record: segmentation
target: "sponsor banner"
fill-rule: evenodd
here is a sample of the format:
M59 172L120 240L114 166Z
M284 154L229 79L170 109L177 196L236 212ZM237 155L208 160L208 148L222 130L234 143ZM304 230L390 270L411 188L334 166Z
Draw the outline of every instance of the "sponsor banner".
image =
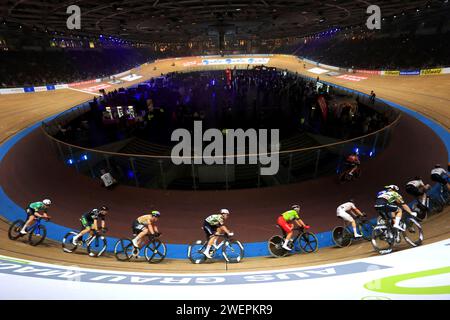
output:
M406 70L404 71L400 71L400 75L411 76L421 75L420 74L420 70Z
M337 78L346 80L355 82L359 82L363 80L367 80L369 78L365 77L358 76L352 75L340 75L342 76L338 76Z
M382 71L382 75L389 76L398 76L400 75L400 71Z
M139 79L143 77L142 76L134 74L132 74L130 75L119 79L129 82L134 81Z
M95 92L100 90L105 89L111 86L112 85L106 84L101 84L99 85L90 87L83 89L90 92Z
M34 90L35 92L34 87L25 87L24 90L24 92L29 93L30 92L34 92Z
M37 92L41 92L46 91L48 90L46 86L41 86L37 87L34 87L34 91Z
M327 75L332 76L337 76L341 75L341 73L333 71L332 72L328 72Z
M55 90L55 86L53 85L47 85L46 87L48 91L50 91Z
M190 61L186 62L182 64L184 68L185 67L190 67L197 66L198 64L198 62L196 61Z
M323 74L329 72L329 70L327 70L319 68L313 68L308 70L306 71L308 71L315 74L320 74L318 75Z
M79 86L91 84L96 82L96 80L90 80L86 81L78 82L68 84L69 87Z
M69 85L67 84L63 84L61 85L56 85L54 86L56 90L69 88Z
M0 89L0 94L15 94L24 93L24 88L8 88L4 89Z
M381 71L373 70L355 70L356 73L368 74L377 75L381 75Z
M443 70L442 68L442 73L445 74L450 74L450 68L444 68Z
M228 58L224 59L203 59L202 61L202 65L227 65L246 64L265 64L269 63L270 59L271 58Z
M95 79L95 82L98 83L102 82L102 79Z
M441 68L437 68L435 69L427 69L421 70L420 74L423 75L437 75L442 73L443 69Z

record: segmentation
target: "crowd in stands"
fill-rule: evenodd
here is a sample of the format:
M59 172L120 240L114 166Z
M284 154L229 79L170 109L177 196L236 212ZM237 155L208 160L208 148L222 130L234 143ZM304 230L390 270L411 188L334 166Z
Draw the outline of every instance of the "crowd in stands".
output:
M354 36L348 36L326 37L318 39L313 39L308 41L278 49L277 53L286 53L293 54L326 64L346 68L377 70L421 69L426 68L445 67L450 66L450 33L445 34L423 35L403 35L396 37Z
M149 61L153 56L148 49L124 48L107 48L102 49L86 49L82 50L66 49L68 50L57 49L41 51L27 50L22 50L0 51L0 87L38 86L52 84L63 84L106 77L131 69Z
M243 70L229 70L230 77L223 71L216 71L187 73L172 73L149 81L134 88L116 90L105 94L91 103L92 111L60 130L61 137L74 143L86 147L94 147L134 136L162 145L170 145L170 133L177 128L192 129L194 120L203 120L203 129L216 128L223 130L234 128L246 129L251 128L280 129L280 139L288 138L299 132L309 132L331 136L338 139L346 139L369 133L382 128L388 123L387 118L373 109L360 103L353 98L343 97L332 93L318 92L316 83L282 70L275 70L263 67L258 67L253 69ZM319 106L318 99L322 96L326 104L326 112ZM70 136L67 132L67 128L77 128L71 132L77 134ZM127 112L129 106L133 106L133 115ZM118 112L117 106L122 106L122 116ZM112 108L107 113L107 107Z

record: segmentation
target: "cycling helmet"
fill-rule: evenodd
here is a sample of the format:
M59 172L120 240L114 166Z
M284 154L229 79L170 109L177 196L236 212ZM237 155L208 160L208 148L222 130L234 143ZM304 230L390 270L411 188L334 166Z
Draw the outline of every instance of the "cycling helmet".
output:
M51 200L47 199L46 199L42 201L44 205L48 206L52 204Z
M386 190L391 189L397 192L400 190L398 186L394 185L387 185L389 186L385 186L385 188Z
M436 164L435 167L436 168L441 168L441 165L440 164Z
M220 214L230 214L229 210L227 209L221 209L220 212Z
M300 210L300 205L292 205L291 209L296 211L299 212Z
M109 208L106 206L101 206L99 210L102 211L109 211Z
M160 217L160 215L161 215L159 211L152 211L151 214L153 217Z
M349 202L354 204L357 202L353 199L350 199Z

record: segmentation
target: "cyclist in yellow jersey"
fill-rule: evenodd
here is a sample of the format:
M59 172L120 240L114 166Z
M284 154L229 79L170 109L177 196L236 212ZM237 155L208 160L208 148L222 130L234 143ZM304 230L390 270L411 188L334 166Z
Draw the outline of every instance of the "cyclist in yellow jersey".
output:
M159 236L160 234L158 228L156 224L160 216L160 211L153 211L149 214L140 216L133 222L132 226L133 234L136 234L136 237L131 241L136 248L140 247L141 242L142 238L149 234Z
M294 222L300 227L306 229L310 228L299 218L300 206L298 205L293 205L291 210L285 212L278 217L277 222L278 226L286 233L285 241L282 247L286 250L290 251L292 250L288 245L293 235L294 225L292 222Z

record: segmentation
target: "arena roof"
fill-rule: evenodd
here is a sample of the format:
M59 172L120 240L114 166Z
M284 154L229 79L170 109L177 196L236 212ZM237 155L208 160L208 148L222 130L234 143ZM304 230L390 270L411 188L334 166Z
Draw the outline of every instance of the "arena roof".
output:
M116 1L102 0L8 0L0 2L0 12L4 21L11 22L39 30L50 30L60 32L68 32L66 21L68 17L66 10L69 5L78 5L81 9L81 32L88 35L104 34L118 36L129 40L152 41L186 41L206 38L222 33L249 39L254 38L264 39L293 36L302 36L324 31L330 28L363 25L367 19L366 11L371 2L363 0L350 1L346 0L323 1L309 0L253 0L230 1L218 0L180 0L176 1L162 0L120 0ZM375 3L381 7L383 18L429 10L439 11L449 1L439 0L430 1L418 0L380 0Z

